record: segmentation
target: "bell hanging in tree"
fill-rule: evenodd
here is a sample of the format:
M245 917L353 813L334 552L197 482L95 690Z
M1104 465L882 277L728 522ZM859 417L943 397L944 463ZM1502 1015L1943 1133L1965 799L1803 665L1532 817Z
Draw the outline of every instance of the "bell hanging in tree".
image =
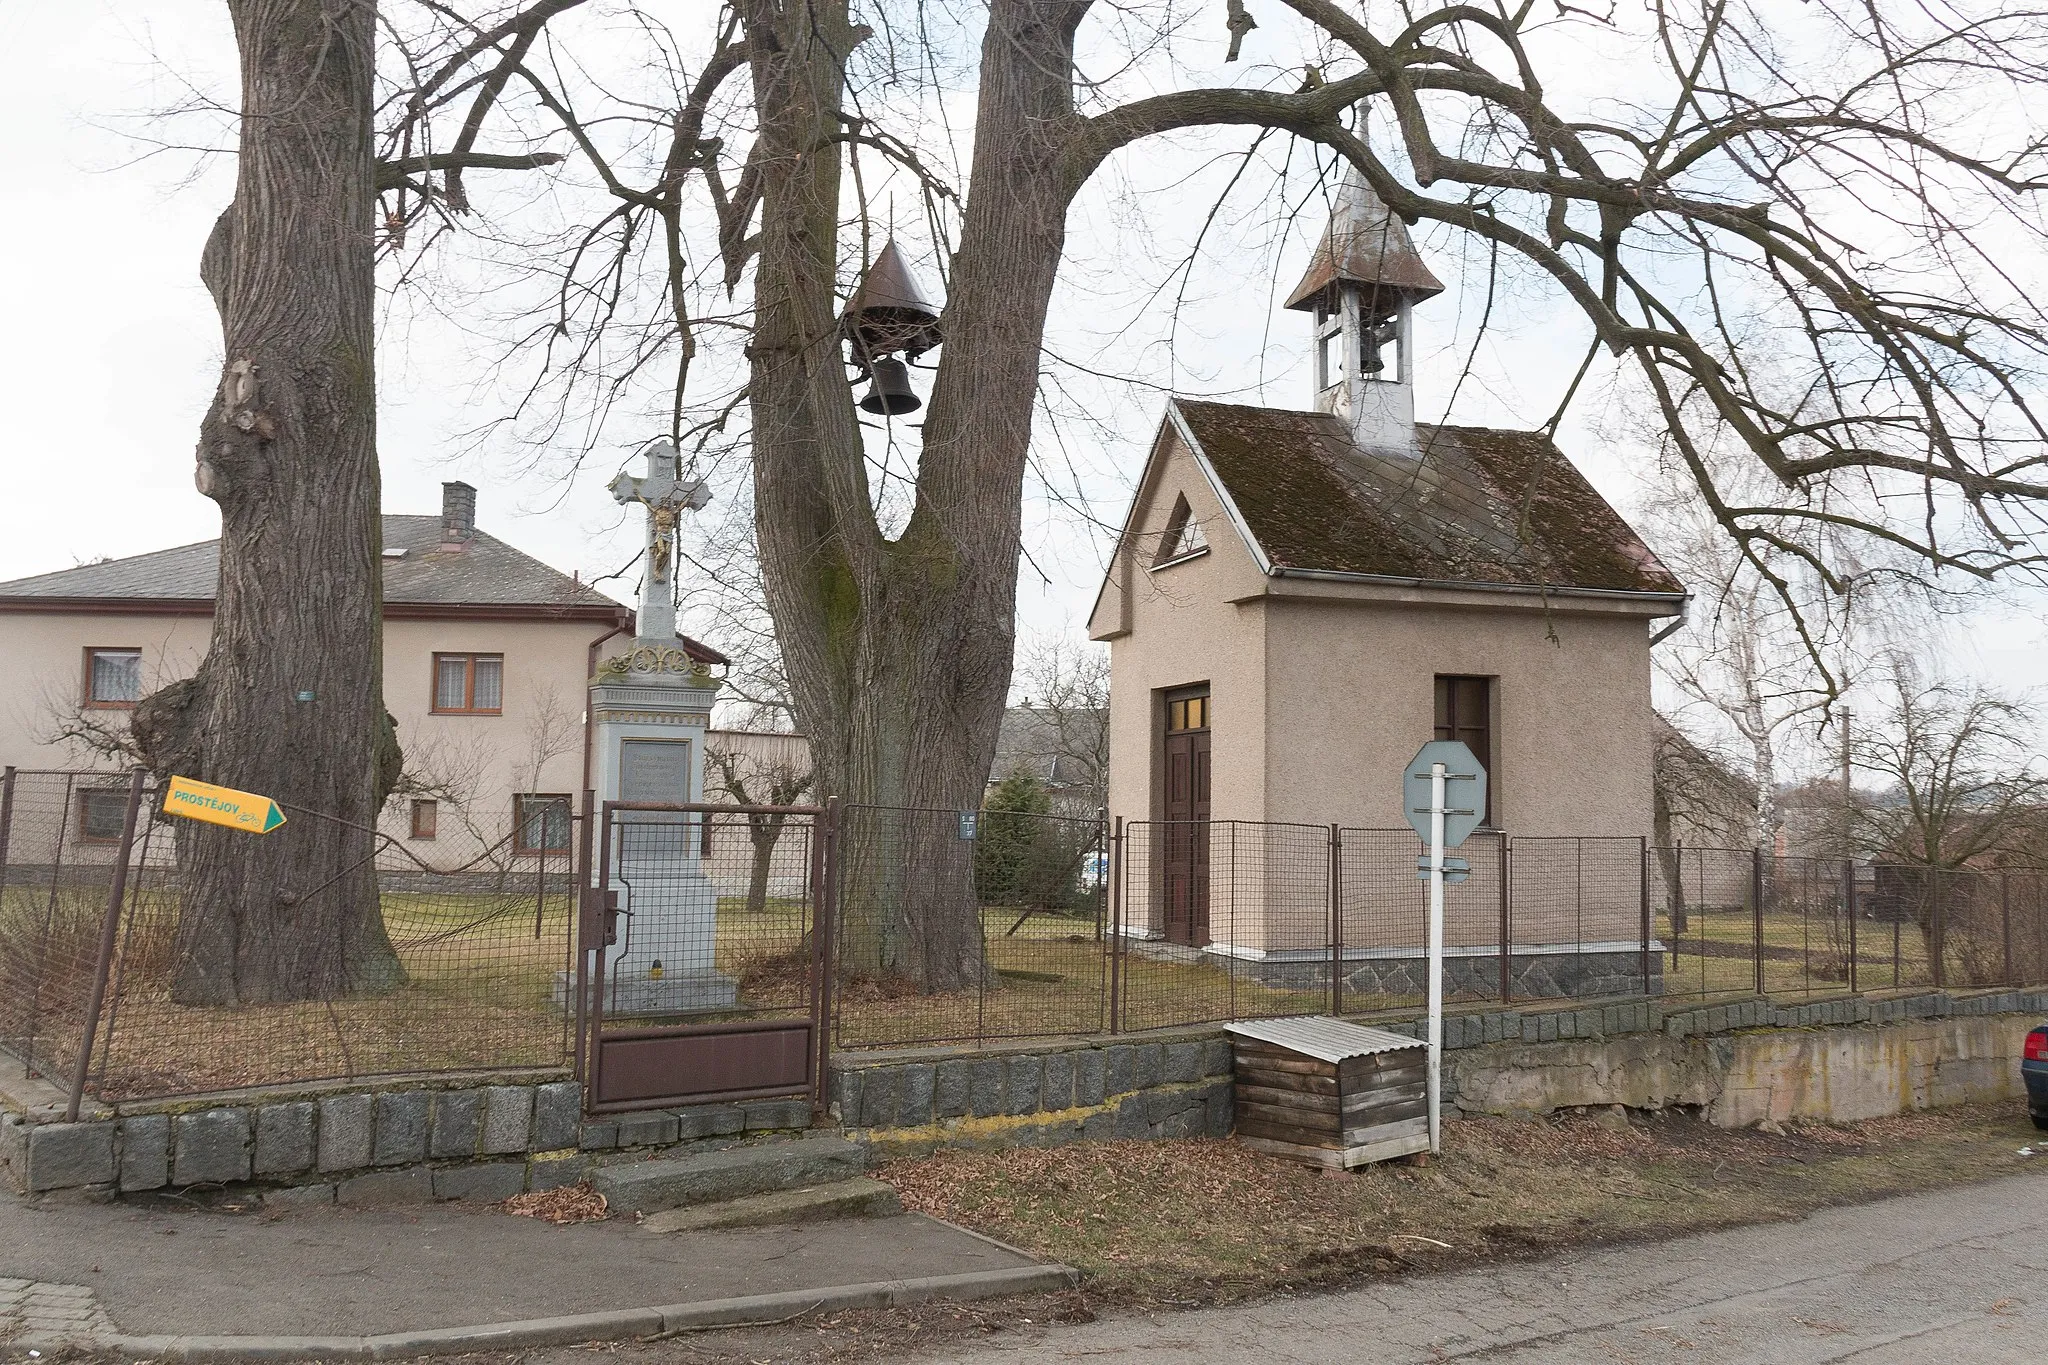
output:
M912 359L941 344L940 311L914 276L893 239L886 242L864 274L840 321L842 334L850 344L850 359L858 374L872 377L871 389L858 405L868 413L893 416L915 411L923 405L911 386L908 367L897 351Z
M873 383L867 395L860 400L859 407L869 413L892 416L907 414L922 406L921 401L912 388L908 366L902 360L890 355L884 355L873 360L870 366Z

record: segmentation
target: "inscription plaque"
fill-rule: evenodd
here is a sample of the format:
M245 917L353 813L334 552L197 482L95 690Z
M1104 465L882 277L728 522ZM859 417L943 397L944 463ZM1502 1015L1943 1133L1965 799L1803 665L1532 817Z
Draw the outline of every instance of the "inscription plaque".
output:
M619 799L626 802L664 803L680 804L689 801L690 746L688 741L629 739L620 742Z

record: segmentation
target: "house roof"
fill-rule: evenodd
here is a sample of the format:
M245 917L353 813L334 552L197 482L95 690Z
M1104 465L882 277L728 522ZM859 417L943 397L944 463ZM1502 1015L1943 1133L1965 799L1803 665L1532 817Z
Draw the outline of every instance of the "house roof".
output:
M992 785L1020 771L1033 776L1051 790L1090 789L1101 778L1092 765L1076 754L1061 751L1066 747L1065 725L1068 721L1077 726L1100 726L1104 720L1099 712L1079 710L1064 715L1055 708L1029 705L1006 708L999 730L995 757L989 780Z
M1267 573L1325 573L1476 586L1517 586L1679 596L1685 588L1544 433L1457 426L1416 426L1418 457L1361 449L1342 420L1330 414L1175 399L1169 414L1219 485L1218 490Z
M386 514L382 517L384 598L387 616L422 618L584 619L629 624L632 613L623 605L488 534L473 529L461 550L442 549L442 517ZM219 545L217 539L0 583L0 612L108 611L210 615L218 579ZM724 666L730 660L709 645L679 634L686 655L697 662Z

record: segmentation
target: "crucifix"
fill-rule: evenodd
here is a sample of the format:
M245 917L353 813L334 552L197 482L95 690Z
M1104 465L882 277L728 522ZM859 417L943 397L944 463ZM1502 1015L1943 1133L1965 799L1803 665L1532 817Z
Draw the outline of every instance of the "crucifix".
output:
M607 487L619 504L639 503L647 510L646 566L637 623L638 638L667 644L675 638L675 603L673 587L676 530L681 510L701 510L711 500L708 486L700 480L683 480L680 476L680 455L675 445L663 439L647 449L647 473L640 477L621 472Z

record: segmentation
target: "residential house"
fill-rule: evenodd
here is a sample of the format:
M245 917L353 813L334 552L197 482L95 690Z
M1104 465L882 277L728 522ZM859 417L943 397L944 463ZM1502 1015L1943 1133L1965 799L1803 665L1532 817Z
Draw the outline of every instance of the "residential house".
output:
M384 829L430 862L458 861L510 837L505 850L522 856L566 852L570 803L587 784L586 697L596 649L613 635L632 633L629 609L478 528L475 489L463 482L444 483L442 515L383 516L384 694L406 756L405 783L384 812ZM218 571L218 541L208 541L0 583L0 651L11 687L0 705L0 763L22 769L103 770L109 780L76 782L75 837L88 841L118 836L123 808L115 773L126 764L127 716L143 695L194 670L208 647ZM690 656L712 665L726 661L707 646L684 639Z

